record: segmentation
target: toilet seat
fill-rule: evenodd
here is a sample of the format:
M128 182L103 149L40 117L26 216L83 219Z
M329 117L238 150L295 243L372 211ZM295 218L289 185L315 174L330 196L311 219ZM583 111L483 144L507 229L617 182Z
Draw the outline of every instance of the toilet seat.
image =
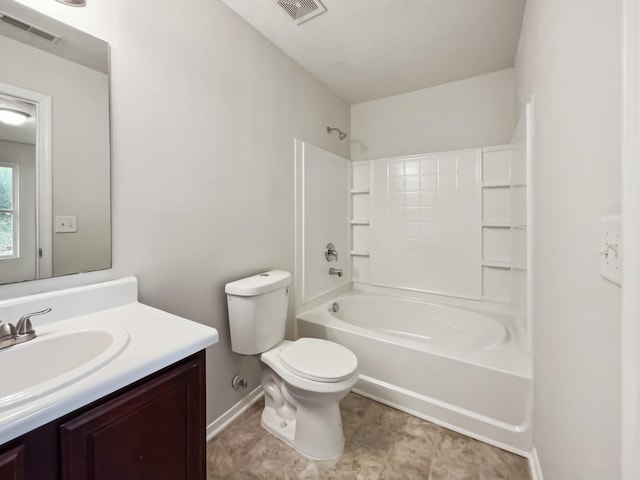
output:
M337 392L343 389L351 389L358 379L357 366L348 377L341 380L319 381L308 379L293 371L290 367L286 366L282 358L281 353L297 342L284 340L268 351L261 354L260 358L263 363L274 371L290 386L311 392L324 393Z
M312 381L328 383L339 382L349 377L356 371L358 363L357 358L350 350L339 344L326 340L314 338L301 338L280 351L280 358L283 366L296 375Z

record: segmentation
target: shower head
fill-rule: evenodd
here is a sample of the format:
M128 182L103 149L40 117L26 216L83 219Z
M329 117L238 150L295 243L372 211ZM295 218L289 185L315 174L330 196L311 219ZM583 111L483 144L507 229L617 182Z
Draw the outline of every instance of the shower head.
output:
M348 134L340 130L340 129L328 126L327 127L327 133L331 133L333 131L337 131L339 135L339 139L342 140L346 139L348 135Z

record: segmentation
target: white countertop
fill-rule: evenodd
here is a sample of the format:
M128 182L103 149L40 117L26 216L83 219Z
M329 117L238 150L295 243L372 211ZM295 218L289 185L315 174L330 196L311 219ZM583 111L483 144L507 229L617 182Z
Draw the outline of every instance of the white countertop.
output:
M218 333L215 329L148 306L134 301L104 309L105 303L93 302L100 310L39 324L34 320L35 331L41 338L53 332L101 327L122 329L128 331L129 339L122 351L104 365L78 380L58 389L0 412L0 444L4 443L86 405L203 349L218 342ZM27 296L13 301L0 302L0 314L6 313L7 309L18 308L25 313L36 309L39 305L56 303L56 294L33 295L35 301L30 303ZM106 282L107 286L128 291L121 299L130 300L137 296L137 282L133 277L122 281ZM80 303L74 303L77 297L68 295L69 290L61 292L62 303L71 301L76 312ZM91 293L91 302L97 294L96 286L75 288L80 294ZM19 374L21 365L3 365L2 358L3 350L0 350L0 366ZM110 305L119 302L110 300ZM57 305L61 311L65 306ZM135 288L135 295L130 291Z

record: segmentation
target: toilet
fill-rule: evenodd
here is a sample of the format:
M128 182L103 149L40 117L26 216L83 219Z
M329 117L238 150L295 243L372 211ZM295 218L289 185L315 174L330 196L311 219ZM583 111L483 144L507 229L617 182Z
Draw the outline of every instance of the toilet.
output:
M349 349L330 341L313 338L302 338L295 341L284 340L291 274L281 270L274 270L229 283L225 287L228 306L232 351L246 355L260 355L261 365L261 381L265 396L265 407L262 413L261 423L264 428L307 457L314 459L333 459L341 456L344 446L344 440L339 403L356 383L358 377L356 356Z

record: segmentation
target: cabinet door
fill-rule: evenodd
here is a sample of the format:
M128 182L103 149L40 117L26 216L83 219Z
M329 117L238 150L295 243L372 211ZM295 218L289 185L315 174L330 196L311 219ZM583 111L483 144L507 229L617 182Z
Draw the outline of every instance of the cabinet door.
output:
M204 365L204 352L196 356L140 386L61 425L60 431L63 480L196 480L205 479Z
M0 453L0 480L24 480L24 448L23 444Z

